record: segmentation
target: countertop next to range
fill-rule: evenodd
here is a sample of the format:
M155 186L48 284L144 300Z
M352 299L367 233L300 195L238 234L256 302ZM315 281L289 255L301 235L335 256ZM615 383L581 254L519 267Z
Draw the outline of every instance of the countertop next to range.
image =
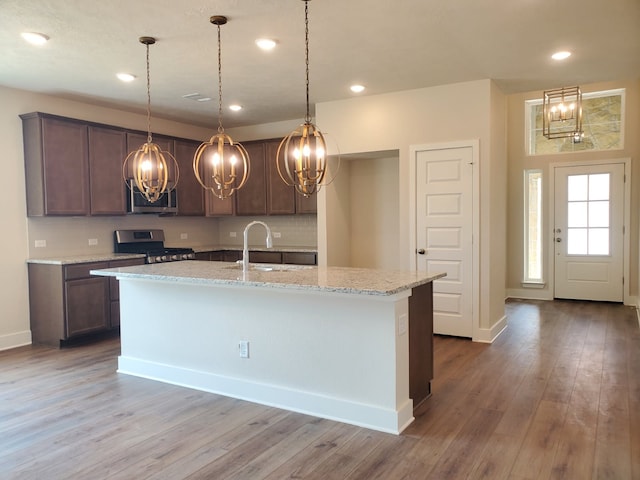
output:
M184 262L171 262L130 267L116 268L92 271L92 274L117 277L121 279L132 279L171 282L196 285L243 287L256 287L381 296L391 296L443 277L445 273L436 273L416 271L399 271L343 267L285 266L268 271L253 268L244 273L238 264L226 262L186 261Z
M26 263L65 265L123 260L138 258L145 258L146 254L110 253L103 253L37 258L29 258ZM305 253L316 253L317 249L310 247L293 247L287 246L281 247L279 246L269 249L263 246L250 246L250 251L298 252ZM202 246L192 247L194 252L227 251L231 250L242 252L242 246L235 245L233 246Z

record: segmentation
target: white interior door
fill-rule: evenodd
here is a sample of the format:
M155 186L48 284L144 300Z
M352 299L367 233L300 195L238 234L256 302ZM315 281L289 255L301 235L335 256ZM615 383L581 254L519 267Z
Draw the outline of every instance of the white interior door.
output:
M446 277L433 282L434 333L467 337L473 337L473 250L472 246L473 232L473 147L461 147L419 151L416 152L416 231L417 269L435 272L446 272Z
M624 294L623 283L624 240L623 236L624 214L624 163L568 167L556 167L554 173L555 192L554 233L555 258L554 297L559 298L622 302Z

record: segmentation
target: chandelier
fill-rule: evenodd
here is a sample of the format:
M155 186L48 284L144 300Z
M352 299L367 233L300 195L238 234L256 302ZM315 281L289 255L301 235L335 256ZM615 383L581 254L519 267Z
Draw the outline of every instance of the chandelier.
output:
M303 0L305 4L305 53L306 75L306 115L302 124L282 140L277 151L276 164L279 175L286 184L294 187L297 192L308 198L318 191L321 186L331 182L326 180L327 168L327 153L326 142L323 134L312 122L309 105L309 27L308 0Z
M146 46L147 97L147 142L128 155L123 162L123 178L129 188L142 195L150 202L154 203L166 192L175 189L179 176L178 166L176 160L169 152L163 151L157 144L153 143L151 129L150 69L149 54L149 46L155 44L155 38L145 36L139 38L139 42Z
M240 143L234 142L230 136L224 133L222 121L222 78L221 55L221 26L227 23L227 17L217 15L210 17L210 22L217 26L218 50L218 96L219 100L218 117L218 132L206 142L202 143L196 151L193 161L193 168L196 178L203 188L210 191L220 199L228 198L245 184L248 177L250 169L248 153Z
M583 138L584 134L582 128L582 94L579 86L573 87L565 87L549 90L543 92L543 134L547 139L567 138L571 138L574 143L579 143Z

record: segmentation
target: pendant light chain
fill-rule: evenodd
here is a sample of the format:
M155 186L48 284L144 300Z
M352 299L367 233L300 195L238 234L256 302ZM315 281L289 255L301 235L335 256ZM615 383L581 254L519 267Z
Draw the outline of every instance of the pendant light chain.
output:
M311 118L309 108L310 101L309 94L309 34L308 6L308 0L305 0L305 46L306 80L306 111L305 122L310 124Z
M152 143L151 126L151 107L150 84L150 60L149 47L150 43L146 42L146 60L147 82L147 133L148 131L147 139L147 143Z
M218 45L218 83L219 87L218 91L219 97L219 109L218 113L219 117L219 121L218 132L223 133L224 131L222 119L223 112L222 105L222 78L221 55L221 31L220 24L217 25Z

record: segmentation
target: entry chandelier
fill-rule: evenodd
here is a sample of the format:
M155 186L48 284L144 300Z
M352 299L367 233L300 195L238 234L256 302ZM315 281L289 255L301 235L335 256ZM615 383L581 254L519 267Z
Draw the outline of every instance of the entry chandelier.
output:
M212 136L210 140L201 144L194 155L193 168L196 178L203 188L210 191L220 199L228 198L237 190L243 187L249 175L250 168L248 153L240 143L233 141L229 135L225 134L222 122L222 79L221 56L221 40L220 27L228 22L225 16L212 16L209 21L217 27L218 49L218 95L219 99L218 120L218 133Z
M308 0L303 0L305 4L305 52L306 74L306 115L302 124L282 140L277 151L276 164L279 175L286 184L293 187L302 195L309 197L318 191L320 187L329 183L326 178L327 170L327 152L325 139L323 134L312 122L309 106L309 27Z
M582 128L582 94L579 86L573 87L565 87L549 90L543 92L543 134L547 139L568 138L572 138L574 143L579 143L582 139L584 135Z
M146 46L147 97L147 142L140 146L137 150L130 153L123 162L123 177L129 188L144 196L149 202L154 203L166 192L175 189L179 176L178 166L174 157L168 152L162 151L160 147L152 141L151 126L150 73L149 46L155 44L155 38L145 36L139 38L139 42Z

